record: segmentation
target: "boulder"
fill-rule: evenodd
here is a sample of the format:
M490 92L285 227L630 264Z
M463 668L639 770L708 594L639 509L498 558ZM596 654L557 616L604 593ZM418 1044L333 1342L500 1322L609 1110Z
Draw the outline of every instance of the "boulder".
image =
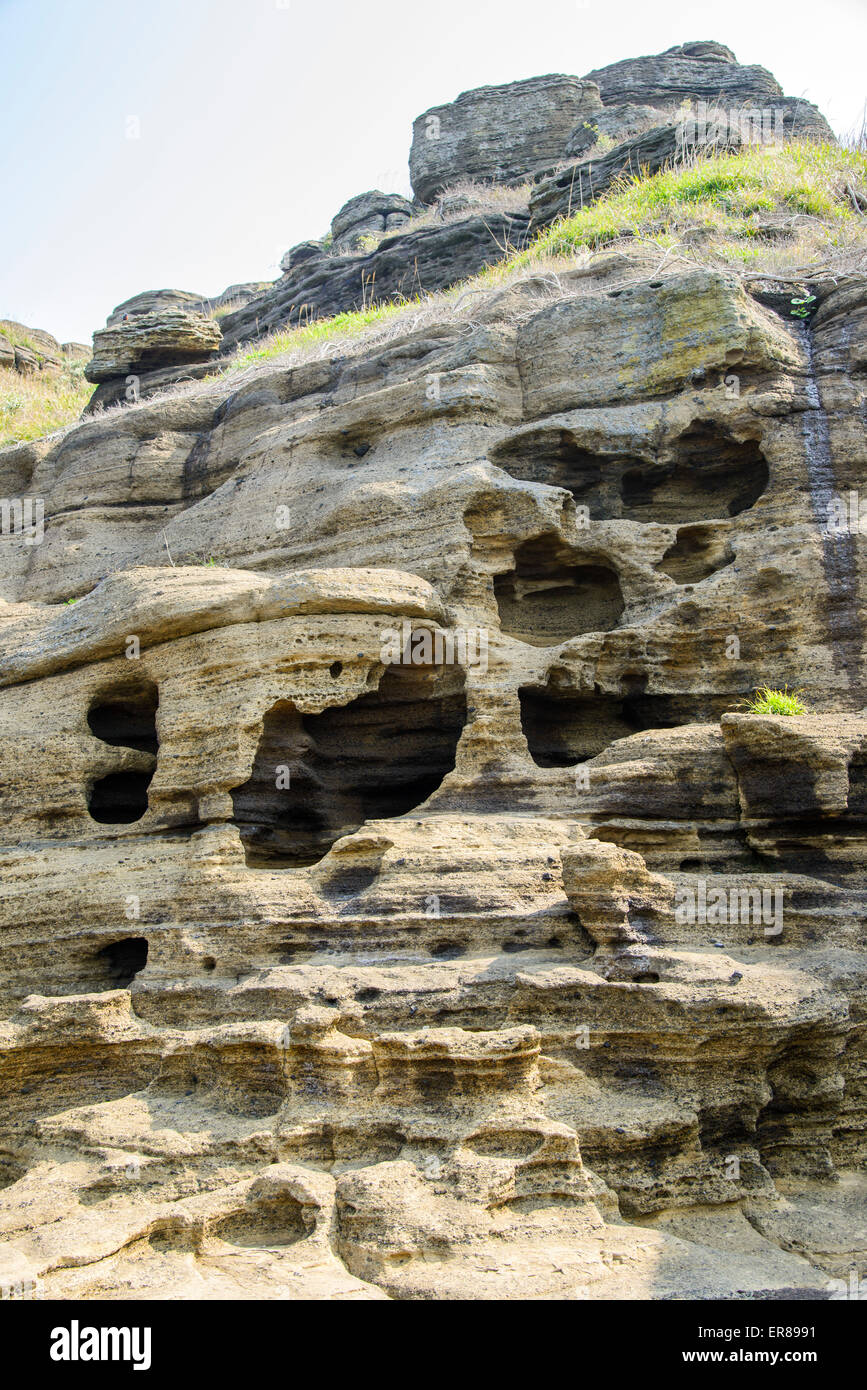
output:
M200 310L205 300L203 296L194 293L172 289L143 291L116 307L107 318L105 327L110 328L131 318L168 309Z
M202 311L207 313L208 309L213 310L230 306L234 308L239 307L258 294L270 287L270 282L250 282L234 284L228 287L216 298L203 304Z
M288 273L306 261L325 253L325 247L323 241L317 240L308 240L298 244L287 251L281 259L280 268L284 273Z
M410 157L410 172L413 191L422 202L429 203L446 186L467 178L503 182L525 178L529 171L560 159L571 130L601 105L598 88L573 76L553 74L498 86L485 87L464 92L454 102L431 108L415 119Z
M222 335L219 325L214 319L196 311L187 311L180 308L169 308L162 310L132 314L127 321L117 322L115 314L106 328L94 334L93 357L85 369L87 380L97 383L134 373L190 362L204 361L214 355L219 347Z
M603 104L613 106L628 103L675 107L686 98L703 98L710 101L773 103L774 99L782 95L782 88L766 67L740 65L731 50L723 45L709 42L695 42L673 47L660 54L619 61L586 74L585 78L598 86Z
M337 254L356 251L363 248L367 239L371 237L378 239L388 232L395 231L409 221L414 211L412 202L398 194L385 194L376 189L356 196L347 201L335 216L331 223L332 249Z

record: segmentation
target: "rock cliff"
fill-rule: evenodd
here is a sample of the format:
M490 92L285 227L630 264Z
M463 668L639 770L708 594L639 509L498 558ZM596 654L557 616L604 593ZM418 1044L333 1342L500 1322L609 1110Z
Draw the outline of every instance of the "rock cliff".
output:
M0 921L0 1281L83 1298L828 1298L867 1257L867 945L867 702L859 535L829 527L830 502L859 488L865 462L867 281L862 273L815 280L805 318L765 281L625 250L522 278L340 350L213 377L209 360L184 388L95 416L62 435L0 451L0 492L44 498L44 533L6 536L0 551L0 767L4 896ZM457 138L446 158L525 174L539 152L549 163L591 105L679 105L683 91L777 100L774 79L709 42L587 75L518 84L536 119L501 128L502 88L436 110L480 122L479 143ZM384 233L375 253L295 249L285 270L326 313L370 259L396 294L413 247L452 284L483 256L490 217L387 226L410 213L379 194L344 210L333 237ZM119 311L97 343L124 371L144 364L153 325L204 319L200 297L165 291ZM269 326L287 321L298 290L280 283L220 320L221 345L240 342L266 304ZM749 714L743 703L769 676L802 690L812 714L790 718Z

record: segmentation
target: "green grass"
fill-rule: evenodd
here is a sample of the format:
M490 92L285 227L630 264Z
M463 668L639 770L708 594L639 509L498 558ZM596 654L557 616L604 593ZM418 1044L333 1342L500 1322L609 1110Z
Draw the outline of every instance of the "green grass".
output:
M498 286L520 272L589 253L627 236L631 247L645 243L658 251L681 249L696 263L716 263L751 271L767 270L769 260L800 262L850 247L867 251L867 218L855 211L846 186L867 194L867 152L830 145L794 142L781 147L750 147L740 152L696 157L691 163L632 181L624 178L595 203L541 231L528 248L515 252L506 247L499 263L438 296L446 305L472 288L481 290ZM430 300L420 296L412 300L380 303L277 333L232 360L237 369L340 338L350 338ZM768 224L793 228L798 240L785 254L764 240ZM699 246L680 247L683 233L697 229L705 235Z
M760 715L779 715L790 716L805 715L810 712L800 698L798 692L790 692L787 685L783 690L772 689L767 685L757 689L753 699L746 704L747 712Z
M862 151L795 141L782 147L750 147L741 152L713 155L633 181L620 180L596 202L545 228L528 248L510 260L514 266L530 265L542 259L601 247L624 236L651 239L661 245L687 228L701 227L724 240L759 236L770 214L780 219L817 218L831 230L863 225L863 217L856 213L846 189L847 183L862 193L867 189L867 155Z
M352 338L370 327L383 323L405 311L410 306L424 302L419 298L395 302L381 302L361 310L341 313L330 318L316 319L300 326L280 331L272 335L255 348L240 352L232 361L231 368L242 368L286 354L292 351L312 347L335 338Z
M624 238L623 246L648 248L679 260L757 274L789 274L801 284L805 266L820 265L846 270L847 260L862 263L867 252L867 215L857 211L852 199L867 196L867 150L794 142L781 147L752 146L736 153L700 155L689 163L634 180L622 179L595 203L541 231L529 247L518 252L504 245L499 261L476 276L434 296L376 302L374 285L368 287L366 307L282 330L248 348L242 348L207 380L273 359L313 351L327 343L353 340L421 309L435 313L442 304L443 316L469 292L478 293L499 287L529 270L554 270ZM28 378L0 369L0 445L38 437L74 422L93 392L77 365L54 376L40 373ZM789 239L784 244L768 240L768 226L784 231Z

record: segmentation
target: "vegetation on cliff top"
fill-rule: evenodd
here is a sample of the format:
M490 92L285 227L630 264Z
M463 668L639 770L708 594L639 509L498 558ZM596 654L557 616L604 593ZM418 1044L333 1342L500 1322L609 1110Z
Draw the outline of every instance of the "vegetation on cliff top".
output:
M594 251L615 246L654 251L664 263L711 265L741 273L802 281L814 273L867 271L867 150L794 141L781 147L755 146L739 152L706 155L651 176L621 180L595 203L543 229L525 250L503 247L503 257L486 271L439 294L380 304L276 333L250 349L240 349L231 366L239 368L286 355L301 356L328 343L347 343L368 331L405 331L417 314L437 307L444 318L469 294L504 285L527 272L565 268Z
M781 146L754 146L735 153L718 153L635 180L621 179L600 200L543 230L530 247L511 259L512 266L530 266L545 258L574 254L579 249L595 249L623 238L650 240L664 249L677 248L695 259L729 261L784 275L790 263L803 266L805 254L815 262L846 251L867 253L867 152L833 145L795 142Z
M542 230L529 246L519 251L504 245L501 260L479 275L438 294L367 305L359 310L281 330L251 347L242 347L214 376L280 358L292 361L410 331L421 322L428 325L470 312L480 293L505 286L530 272L565 270L598 249L617 247L658 254L660 266L712 265L757 278L770 277L801 284L813 275L867 271L867 150L794 141L783 146L755 146L739 152L702 155L651 176L620 180L601 199ZM0 368L0 445L36 438L74 423L94 389L84 380L80 363L54 374L38 373L28 377Z

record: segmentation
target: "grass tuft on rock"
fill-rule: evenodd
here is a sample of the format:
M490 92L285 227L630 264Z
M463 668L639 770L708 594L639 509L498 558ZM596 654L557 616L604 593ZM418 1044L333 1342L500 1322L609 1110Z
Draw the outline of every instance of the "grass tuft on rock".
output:
M799 696L799 692L789 692L787 684L782 691L765 685L757 689L753 698L746 706L747 712L760 715L776 715L791 716L806 715L810 712Z

